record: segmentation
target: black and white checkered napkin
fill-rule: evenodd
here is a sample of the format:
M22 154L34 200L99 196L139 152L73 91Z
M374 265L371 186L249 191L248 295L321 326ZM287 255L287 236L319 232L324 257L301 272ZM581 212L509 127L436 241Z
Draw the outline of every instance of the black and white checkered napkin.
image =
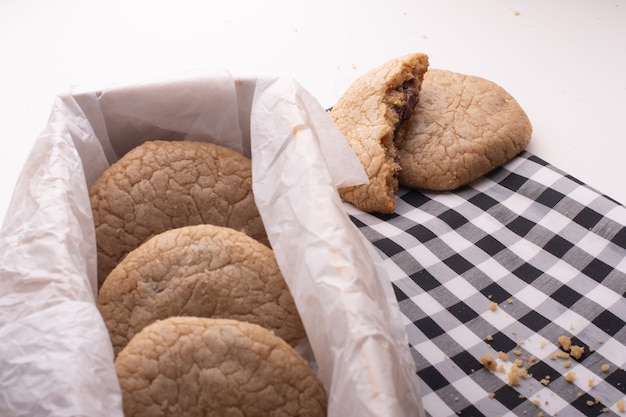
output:
M383 257L403 314L427 413L433 416L521 416L554 415L567 416L624 415L619 410L626 398L626 256L626 208L525 151L509 163L470 185L453 192L434 193L400 190L396 212L391 215L374 215L347 208L352 220ZM581 359L567 357L557 339L563 335L569 337L573 345L585 348ZM520 368L527 368L528 378L519 377L519 385L513 385L509 378L515 360ZM485 354L491 354L499 369L491 372L479 361Z

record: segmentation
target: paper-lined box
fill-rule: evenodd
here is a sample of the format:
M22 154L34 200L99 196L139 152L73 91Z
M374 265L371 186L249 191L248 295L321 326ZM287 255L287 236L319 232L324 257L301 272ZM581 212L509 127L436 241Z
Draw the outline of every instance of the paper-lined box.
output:
M335 188L368 181L359 162L320 104L295 81L283 78L234 78L228 72L216 71L210 74L176 77L91 91L75 91L57 96L48 124L38 139L20 177L0 235L0 341L0 410L2 415L96 415L121 416L121 396L113 364L113 355L105 326L95 306L96 288L96 252L88 189L112 162L139 143L153 139L208 141L235 149L252 159L255 198L279 264L298 307L308 335L320 378L329 392L329 416L423 415L418 383L397 304L378 257L348 218Z

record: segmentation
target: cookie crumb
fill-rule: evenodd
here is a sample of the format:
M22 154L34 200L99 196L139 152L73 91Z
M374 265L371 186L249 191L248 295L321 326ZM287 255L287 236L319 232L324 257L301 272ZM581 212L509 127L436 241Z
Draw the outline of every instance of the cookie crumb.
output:
M607 373L609 371L610 367L610 365L608 364L603 364L601 367L602 372Z
M515 16L520 16L520 12L516 10L513 12L514 17Z
M564 363L563 361L563 366L564 368L568 368L571 367L571 361L565 361Z
M560 344L564 351L568 352L569 351L570 351L572 343L570 338L569 337L565 335L562 335L558 337L558 343Z
M595 379L592 377L588 379L587 383L588 387L593 388L595 385Z
M570 354L569 354L565 352L559 351L553 353L549 356L551 360L556 360L557 358L562 359L566 359L570 357Z
M573 382L575 378L576 373L572 371L565 373L565 377L564 377L567 382Z
M495 398L495 392L489 392L488 395L489 398Z
M489 309L492 311L496 311L498 307L497 303L493 302L491 302L489 306Z
M618 411L618 412L623 413L626 411L626 405L624 399L621 399L616 402L616 407Z
M491 372L496 371L497 363L494 359L491 353L489 353L482 356L481 356L479 360L481 364Z
M575 345L576 346L572 346L571 349L570 355L574 358L576 359L580 359L584 353L584 347L582 347Z
M518 386L520 382L520 378L528 378L528 373L526 368L520 367L519 360L516 360L513 365L510 369L508 373L508 386Z
M505 352L501 351L499 351L498 354L498 358L503 361L506 362L508 361L508 356Z

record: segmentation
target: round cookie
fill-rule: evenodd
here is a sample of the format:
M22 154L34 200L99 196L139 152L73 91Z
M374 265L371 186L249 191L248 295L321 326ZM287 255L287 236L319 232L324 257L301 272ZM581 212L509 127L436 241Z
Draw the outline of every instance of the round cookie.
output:
M400 185L412 188L441 191L452 190L469 183L512 159L528 145L531 137L532 127L527 116L515 99L500 86L483 78L456 73L444 70L430 69L424 77L419 101L413 115L399 128L396 143L401 170L398 177Z
M360 160L369 178L369 184L340 188L339 192L343 200L351 203L361 210L371 212L390 213L394 211L396 203L395 196L398 189L397 175L399 170L394 143L397 127L411 115L417 102L423 76L428 67L428 55L416 53L394 59L366 73L353 82L331 110L330 115Z
M153 323L136 335L116 359L115 366L122 391L124 413L126 417L161 416L211 417L234 416L250 417L263 416L284 416L317 417L326 415L327 399L324 387L305 361L287 344L268 330L254 324L230 320L189 317L175 317Z
M211 225L194 225L166 231L155 236L127 255L109 275L99 291L97 304L109 332L115 353L119 353L133 337L152 322L174 316L191 316L235 319L254 323L269 329L294 346L307 336L292 297L277 264L272 249L234 229Z
M187 141L149 141L131 150L107 169L90 190L90 198L96 231L99 288L110 272L124 256L149 238L163 231L184 226L203 223L231 227L267 244L267 237L253 197L250 159L230 149L213 144Z

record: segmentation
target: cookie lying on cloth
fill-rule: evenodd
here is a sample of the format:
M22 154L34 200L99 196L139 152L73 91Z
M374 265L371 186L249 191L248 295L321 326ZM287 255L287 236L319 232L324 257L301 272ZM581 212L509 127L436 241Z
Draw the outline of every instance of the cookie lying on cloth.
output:
M253 197L252 186L251 160L236 152L214 144L184 141L151 141L134 148L106 170L90 190L90 199L95 223L98 257L98 285L100 286L110 272L124 256L154 235L170 229L196 224L214 224L239 230L267 244L267 237Z
M290 416L313 417L326 416L327 400L324 387L308 365L288 344L268 330L254 324L230 320L189 317L177 317L153 323L138 333L116 359L115 364L122 392L125 417L142 416L269 416Z
M397 175L399 168L396 158L394 140L398 126L413 114L413 110L417 102L423 76L428 67L428 57L424 54L417 53L391 60L359 77L344 93L330 112L330 116L343 134L361 162L369 178L370 184L343 188L339 190L342 199L365 211L373 211L390 214L395 208L395 194L398 189Z
M424 78L418 104L413 115L399 128L396 143L401 170L398 177L400 185L412 188L443 191L455 189L472 181L509 161L527 146L531 137L532 129L529 119L516 100L501 87L486 79L443 70L429 69Z
M174 316L191 316L235 319L254 323L269 329L294 346L305 337L305 332L293 299L278 267L272 249L234 229L211 225L194 225L166 231L155 236L127 255L107 277L98 294L97 304L106 324L116 354L142 329L154 321Z

